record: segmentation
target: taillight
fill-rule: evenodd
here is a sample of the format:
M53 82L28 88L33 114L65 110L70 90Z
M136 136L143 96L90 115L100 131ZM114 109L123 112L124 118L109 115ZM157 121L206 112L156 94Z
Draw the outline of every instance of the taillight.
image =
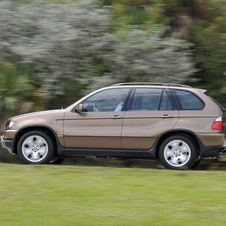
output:
M222 120L222 116L221 116L217 118L214 122L212 126L212 129L215 130L224 130L225 129L225 125L223 121Z

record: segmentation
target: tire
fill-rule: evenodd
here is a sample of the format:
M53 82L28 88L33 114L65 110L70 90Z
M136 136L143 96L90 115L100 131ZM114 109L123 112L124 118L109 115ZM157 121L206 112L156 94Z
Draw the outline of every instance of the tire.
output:
M194 170L198 169L198 168L200 165L202 161L201 157L200 159L196 161L192 167L189 169Z
M19 141L17 147L17 152L19 159L23 162L27 164L46 164L50 162L54 157L54 146L52 141L49 136L45 133L40 131L30 131L22 136Z
M62 164L64 160L64 158L62 157L55 157L57 158L53 158L49 163L49 164L58 165Z
M176 135L168 138L161 144L159 152L159 157L160 161L165 168L170 169L176 169L189 168L189 169L193 166L194 166L196 159L196 150L195 145L191 139L187 137L183 136Z

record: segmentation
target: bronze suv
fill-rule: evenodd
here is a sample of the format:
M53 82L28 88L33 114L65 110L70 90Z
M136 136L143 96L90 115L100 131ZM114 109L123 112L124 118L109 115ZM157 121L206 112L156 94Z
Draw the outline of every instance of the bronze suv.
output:
M86 96L65 109L38 112L21 115L10 118L5 124L5 129L1 137L2 146L8 149L10 153L17 154L20 160L25 163L32 164L60 163L67 156L85 156L150 159L157 158L167 169L180 169L184 167L196 170L203 158L213 158L221 156L225 149L224 145L225 141L224 130L225 112L221 105L210 97L210 92L206 90L193 88L189 86L177 84L154 83L121 83L100 89Z

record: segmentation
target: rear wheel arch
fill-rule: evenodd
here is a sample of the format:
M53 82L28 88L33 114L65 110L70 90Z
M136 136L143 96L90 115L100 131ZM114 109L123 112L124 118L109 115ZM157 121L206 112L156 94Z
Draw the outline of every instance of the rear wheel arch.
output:
M17 146L20 139L25 133L32 131L40 131L45 133L49 136L53 143L54 147L54 155L57 156L57 139L55 134L52 130L52 129L49 128L44 126L30 126L32 127L27 127L23 128L19 131L18 132L16 135L14 142L14 153L17 154Z
M194 144L196 148L197 156L201 155L200 154L200 146L198 138L190 131L186 131L182 130L181 131L177 130L179 131L171 131L164 134L158 139L156 147L156 158L160 159L159 158L159 155L160 147L164 140L165 140L169 137L177 135L179 136L183 136L191 140Z
M168 169L181 169L185 167L190 169L195 165L197 157L197 149L195 144L190 137L180 135L169 136L166 140L164 140L160 147L159 154L159 159L163 166Z

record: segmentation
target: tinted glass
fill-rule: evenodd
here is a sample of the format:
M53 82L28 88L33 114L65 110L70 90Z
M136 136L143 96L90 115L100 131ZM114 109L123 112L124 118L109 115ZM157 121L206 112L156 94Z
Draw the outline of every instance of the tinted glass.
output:
M169 100L168 95L167 95L165 90L164 90L161 101L160 110L165 110L163 111L169 110L173 110L173 108Z
M199 110L203 109L204 105L204 103L194 94L188 91L180 90L173 90L174 94L176 94L176 99L177 103L179 101L178 105L180 110Z
M117 111L121 111L122 105L123 107L124 102L129 90L129 88L122 88L120 89L110 89L102 91L99 92L88 98L84 101L83 102L83 111L86 112L100 112Z
M133 101L132 108L131 110L134 111L138 111L136 110L143 111L153 111L158 110L159 102L161 97L162 91L162 89L141 88L140 88L136 88Z

